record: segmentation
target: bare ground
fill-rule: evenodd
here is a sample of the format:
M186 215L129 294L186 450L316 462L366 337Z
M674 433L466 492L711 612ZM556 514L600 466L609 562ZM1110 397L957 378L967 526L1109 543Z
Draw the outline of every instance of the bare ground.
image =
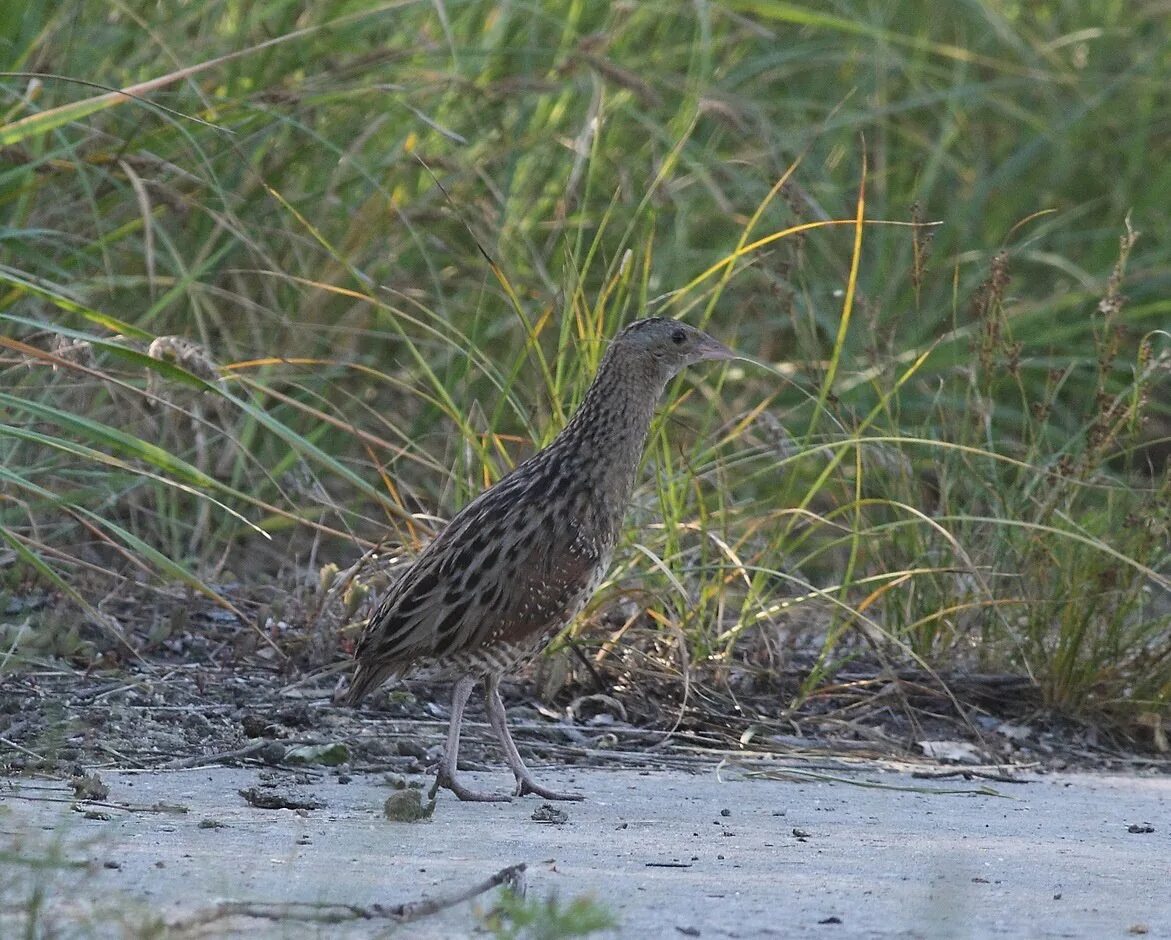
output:
M461 935L481 927L499 884L527 882L531 897L594 895L618 921L613 936L802 936L836 928L835 936L1098 936L1129 931L1171 936L1171 909L1149 878L1167 878L1169 765L1164 757L1094 728L1057 721L1040 709L1028 683L1014 677L893 672L861 659L795 713L785 708L803 672L742 669L696 676L686 685L648 669L645 649L596 669L571 652L521 678L509 691L510 719L522 748L558 784L589 791L589 803L544 808L533 798L495 806L461 804L443 793L433 814L412 825L383 803L430 781L447 722L446 687L412 683L378 693L359 711L331 704L337 670L313 671L250 628L197 604L133 657L108 652L86 669L48 656L0 681L0 761L7 780L0 798L0 911L12 925L33 916L63 935L228 935L266 925L272 936ZM476 701L469 715L461 766L503 788L509 782ZM1070 769L1121 772L1124 776L1066 775ZM479 900L447 903L471 891Z

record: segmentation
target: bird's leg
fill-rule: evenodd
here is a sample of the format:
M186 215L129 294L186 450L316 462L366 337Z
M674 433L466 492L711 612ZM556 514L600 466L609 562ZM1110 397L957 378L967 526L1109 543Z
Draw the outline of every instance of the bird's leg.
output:
M487 710L491 725L504 750L506 759L516 778L516 795L522 796L530 792L550 800L578 801L586 798L581 794L560 792L551 790L537 783L523 761L508 728L506 714L499 690L499 676L489 675L485 680L485 687Z
M428 796L433 800L440 786L450 789L460 800L471 801L511 801L510 795L473 790L466 787L457 779L457 769L460 732L464 710L471 692L476 684L476 676L464 676L456 682L453 689L450 722L445 752L440 762L436 780Z

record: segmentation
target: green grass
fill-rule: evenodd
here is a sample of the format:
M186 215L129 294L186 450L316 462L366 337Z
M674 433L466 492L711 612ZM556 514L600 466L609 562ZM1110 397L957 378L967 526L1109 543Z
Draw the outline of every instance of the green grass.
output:
M33 3L0 14L0 416L0 600L43 583L86 611L89 635L60 643L57 627L5 631L6 665L55 652L81 658L136 641L95 607L125 580L185 586L226 602L221 584L313 579L326 562L345 567L381 539L414 547L475 493L556 433L587 385L609 335L641 312L684 316L769 366L700 371L677 382L653 437L623 550L595 608L634 593L687 645L690 662L782 661L789 641L819 645L808 691L874 641L894 660L1030 673L1055 709L1124 719L1165 714L1171 690L1168 579L1171 300L1171 163L1166 130L1171 67L1159 11L1121 3L929 4L730 2L715 4L290 3Z
M493 908L480 916L484 929L499 940L559 940L565 938L588 936L617 926L615 918L602 904L589 895L581 895L564 904L555 894L541 899L528 898L511 891L504 891Z

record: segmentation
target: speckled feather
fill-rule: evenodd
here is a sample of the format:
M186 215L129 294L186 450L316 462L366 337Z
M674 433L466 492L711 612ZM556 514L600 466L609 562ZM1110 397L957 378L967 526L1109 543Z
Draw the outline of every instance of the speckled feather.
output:
M649 318L636 321L614 339L578 411L555 440L468 504L424 551L387 594L368 625L355 653L358 664L347 698L353 703L391 676L416 670L449 675L484 675L505 673L536 653L580 611L608 571L656 403L669 379L688 363L732 355L708 335L671 319Z

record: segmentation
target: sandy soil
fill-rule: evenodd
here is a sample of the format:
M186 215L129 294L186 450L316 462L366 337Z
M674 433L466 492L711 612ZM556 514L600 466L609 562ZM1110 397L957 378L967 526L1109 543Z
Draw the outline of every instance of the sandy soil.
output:
M390 907L469 888L508 866L524 862L528 898L592 896L616 918L612 937L1050 937L1171 936L1171 779L1161 775L1027 774L1014 783L980 779L927 779L881 765L779 761L736 766L695 759L690 770L541 769L552 785L587 791L588 802L555 806L567 816L557 823L534 796L502 804L464 804L442 793L432 817L418 822L390 821L382 809L392 790L384 774L213 767L98 774L106 795L85 802L64 782L27 776L8 779L0 796L0 829L9 857L56 859L48 868L4 866L5 936L26 928L33 883L43 887L37 923L56 936L131 936L151 921L172 924L180 936L385 936L391 921L347 918L341 925L307 924L285 909L270 918L214 917L218 901L301 902ZM498 894L492 891L389 931L405 937L485 936L481 919ZM481 785L505 787L506 772L472 774ZM259 792L300 808L259 809Z

